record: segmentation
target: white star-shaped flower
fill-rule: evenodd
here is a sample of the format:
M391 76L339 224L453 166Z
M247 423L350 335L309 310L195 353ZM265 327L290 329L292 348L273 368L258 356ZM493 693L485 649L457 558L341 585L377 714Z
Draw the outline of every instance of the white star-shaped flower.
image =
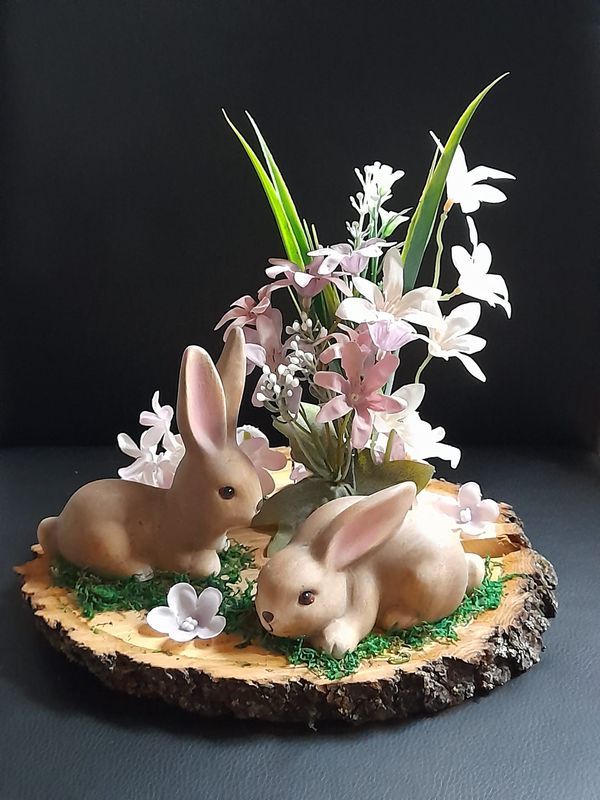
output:
M501 305L505 310L509 319L511 315L511 306L508 300L508 290L504 278L496 274L488 274L492 261L492 254L487 244L478 241L478 235L473 219L467 216L470 239L474 249L470 255L464 247L457 245L451 248L452 260L459 273L458 285L463 294L485 301L491 306Z
M446 182L448 202L459 204L463 213L468 214L478 210L482 202L491 203L500 203L507 199L505 194L496 187L481 182L490 179L515 179L514 175L492 168L484 166L477 166L469 171L462 146L458 145L448 172ZM443 152L443 145L434 133L430 132L439 149Z

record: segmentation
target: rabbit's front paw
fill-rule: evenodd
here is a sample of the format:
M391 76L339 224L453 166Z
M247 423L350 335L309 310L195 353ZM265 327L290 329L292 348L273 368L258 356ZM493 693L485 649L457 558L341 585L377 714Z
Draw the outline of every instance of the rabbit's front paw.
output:
M360 638L355 629L348 623L342 620L337 620L327 626L320 637L315 641L315 645L329 654L338 659L342 658L346 653L355 649L359 642Z

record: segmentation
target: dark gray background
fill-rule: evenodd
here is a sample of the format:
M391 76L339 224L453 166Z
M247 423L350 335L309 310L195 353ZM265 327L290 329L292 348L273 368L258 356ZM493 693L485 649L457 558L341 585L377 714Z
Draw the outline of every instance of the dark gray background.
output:
M113 449L17 449L0 451L0 612L3 626L0 653L0 799L7 800L291 800L585 800L600 798L600 734L598 600L600 467L597 459L563 451L542 452L468 448L456 478L462 482L476 476L489 496L510 499L538 549L554 562L559 575L559 612L545 638L547 648L539 665L484 698L432 717L353 730L326 726L313 733L306 730L223 719L202 721L165 706L112 693L81 668L69 664L43 640L18 592L18 581L9 566L26 561L38 519L61 506L65 497L83 482L114 472L118 459Z
M212 327L233 299L262 285L267 257L283 254L269 209L244 154L220 114L223 105L242 126L244 108L250 109L264 130L304 216L315 222L324 242L343 241L349 210L347 196L357 188L352 169L377 159L405 169L393 208L415 205L432 155L431 128L443 137L478 90L507 69L512 73L481 106L464 141L471 166L483 163L517 174L518 181L507 184L510 202L477 212L478 227L494 251L494 268L507 277L515 314L509 323L500 309L486 309L480 331L490 342L478 359L490 380L482 387L457 363L429 367L425 418L446 427L449 441L539 443L595 448L598 434L598 307L600 288L597 241L599 78L598 4L590 2L460 2L348 2L164 0L10 0L3 5L3 55L0 269L2 344L0 348L0 443L110 443L119 430L136 431L136 417L158 386L173 403L180 352L190 342L203 343L216 356L220 342ZM268 426L267 416L247 406L244 419ZM464 239L464 230L449 225L448 244Z
M231 299L260 285L265 258L282 252L268 210L243 155L219 115L222 104L240 121L244 107L252 110L266 132L304 214L318 222L323 240L341 240L353 167L378 158L405 169L396 208L415 202L430 155L429 127L444 136L465 104L483 84L508 68L513 72L479 111L465 142L471 164L483 163L517 173L507 205L478 212L479 223L510 286L514 320L492 310L480 327L490 344L479 358L490 379L484 387L463 376L458 365L430 372L432 388L425 417L446 426L449 439L465 449L455 480L478 479L487 495L513 502L537 548L553 561L559 574L559 616L552 624L541 664L488 697L432 718L353 731L325 726L318 733L228 720L200 721L160 705L112 694L49 648L34 628L10 567L26 560L39 518L58 511L70 493L87 480L113 474L123 460L113 448L5 448L0 453L0 800L211 798L215 800L319 799L586 800L600 796L598 669L599 468L592 455L598 432L598 259L597 254L598 4L590 2L313 3L180 0L9 1L2 5L0 256L0 442L19 445L111 443L117 430L135 431L137 415L157 386L173 401L179 353L192 340L219 351L213 325ZM262 421L247 405L248 420Z

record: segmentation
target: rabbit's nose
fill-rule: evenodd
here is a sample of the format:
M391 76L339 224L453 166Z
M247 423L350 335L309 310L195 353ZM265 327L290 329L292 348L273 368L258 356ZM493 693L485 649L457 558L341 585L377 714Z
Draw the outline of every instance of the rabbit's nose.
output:
M256 509L256 513L260 512L264 502L264 500L262 497L257 504Z
M270 624L273 620L274 618L274 614L268 611L262 611L262 616L265 621Z

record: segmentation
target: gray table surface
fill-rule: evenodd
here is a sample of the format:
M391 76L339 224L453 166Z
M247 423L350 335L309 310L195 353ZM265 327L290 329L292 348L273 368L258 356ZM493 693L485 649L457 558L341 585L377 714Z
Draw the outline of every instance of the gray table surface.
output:
M10 566L26 561L39 518L58 511L70 492L88 480L114 474L119 455L111 448L22 449L0 450L0 595L2 630L0 657L0 800L163 798L210 798L214 800L252 800L260 798L325 798L482 800L487 798L580 800L600 797L600 619L600 471L597 459L572 453L468 449L457 472L444 468L439 474L461 481L477 479L487 495L512 502L535 546L553 562L559 574L559 613L546 636L546 650L539 665L488 696L435 716L357 729L325 725L317 731L226 719L200 720L160 704L111 693L88 674L52 650L35 629Z

